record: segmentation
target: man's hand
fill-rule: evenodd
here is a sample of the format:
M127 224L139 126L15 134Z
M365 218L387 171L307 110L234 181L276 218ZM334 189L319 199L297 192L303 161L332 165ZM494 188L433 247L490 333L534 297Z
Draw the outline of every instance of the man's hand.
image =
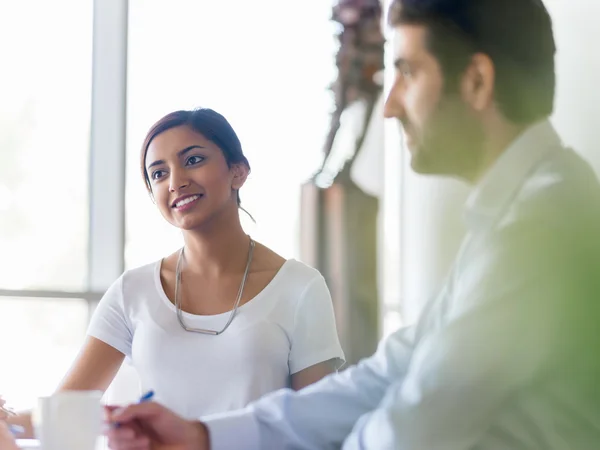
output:
M109 440L109 447L114 450L134 449L139 450L209 450L208 431L202 423L187 421L155 402L149 402L131 405L125 408L106 407L107 421L110 427L106 434Z

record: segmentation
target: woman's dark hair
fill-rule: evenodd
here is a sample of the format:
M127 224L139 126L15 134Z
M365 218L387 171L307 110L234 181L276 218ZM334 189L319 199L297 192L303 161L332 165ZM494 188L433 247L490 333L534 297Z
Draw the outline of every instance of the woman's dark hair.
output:
M389 10L389 23L393 26L412 24L425 26L428 32L428 48L438 60L444 73L448 90L456 89L458 84L454 83L466 68L473 54L484 53L493 61L495 68L495 99L501 111L509 121L519 124L528 124L545 118L553 112L555 89L555 54L556 50L551 19L541 0L394 0Z
M151 184L145 165L148 148L154 138L160 134L170 129L181 126L186 126L200 134L217 145L222 151L228 167L239 164L243 164L250 170L249 162L243 153L240 141L234 130L224 116L209 108L200 108L192 110L180 110L168 114L156 122L148 131L141 150L141 170L147 189L151 193ZM237 196L238 206L242 205L238 191Z

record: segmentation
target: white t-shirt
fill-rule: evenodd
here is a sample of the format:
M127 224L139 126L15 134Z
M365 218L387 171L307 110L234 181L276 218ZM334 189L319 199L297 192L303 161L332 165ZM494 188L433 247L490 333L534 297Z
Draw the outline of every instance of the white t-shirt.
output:
M175 307L165 294L160 279L161 261L125 272L107 291L94 313L88 331L89 335L101 340L123 353L129 358L138 372L143 390L154 390L156 400L188 419L196 419L204 415L224 412L241 408L265 394L283 387L289 387L290 375L321 362L336 359L339 366L345 361L336 330L332 300L324 279L318 271L296 260L288 260L261 293L239 308L234 320L226 331L218 336L199 334L183 330L177 320ZM187 327L221 330L229 317L229 313L205 316L183 313Z

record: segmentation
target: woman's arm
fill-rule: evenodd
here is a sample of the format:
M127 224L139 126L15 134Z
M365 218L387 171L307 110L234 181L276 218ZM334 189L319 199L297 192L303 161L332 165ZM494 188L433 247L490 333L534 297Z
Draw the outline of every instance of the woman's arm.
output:
M114 378L124 359L124 354L118 350L102 341L93 337L87 337L81 350L67 374L63 379L58 387L57 391L73 390L99 390L103 392L106 390Z
M335 360L330 360L313 365L296 373L291 376L291 387L295 390L299 390L311 384L315 383L330 374L336 372L335 364Z
M6 424L0 420L0 449L5 450L19 450L14 439Z
M295 312L295 321L293 331L291 335L291 348L289 358L289 364L291 376L291 387L295 390L299 390L318 381L337 370L344 362L344 354L338 338L332 300L324 278L320 275L313 279L303 292Z

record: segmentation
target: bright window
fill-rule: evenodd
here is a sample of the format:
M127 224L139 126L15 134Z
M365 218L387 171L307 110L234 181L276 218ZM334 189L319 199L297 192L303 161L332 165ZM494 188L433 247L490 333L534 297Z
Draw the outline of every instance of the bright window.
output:
M88 319L88 302L80 299L43 298L43 293L63 291L77 292L86 290L88 233L88 172L90 121L92 41L92 0L39 0L31 2L0 2L0 107L0 292L0 337L3 368L0 372L0 390L14 407L31 407L38 396L52 392L72 361L83 338ZM9 296L10 292L27 289L41 293L35 298Z
M0 2L0 59L2 67L0 74L0 247L0 289L47 289L82 290L86 279L88 164L91 81L91 1L47 1L32 2Z
M86 302L80 299L26 298L13 298L1 297L0 302L0 315L2 322L0 329L0 339L2 351L3 368L0 372L0 389L7 390L3 393L10 405L20 409L33 407L37 397L50 394L54 391L73 361L84 338L88 319L88 307Z

